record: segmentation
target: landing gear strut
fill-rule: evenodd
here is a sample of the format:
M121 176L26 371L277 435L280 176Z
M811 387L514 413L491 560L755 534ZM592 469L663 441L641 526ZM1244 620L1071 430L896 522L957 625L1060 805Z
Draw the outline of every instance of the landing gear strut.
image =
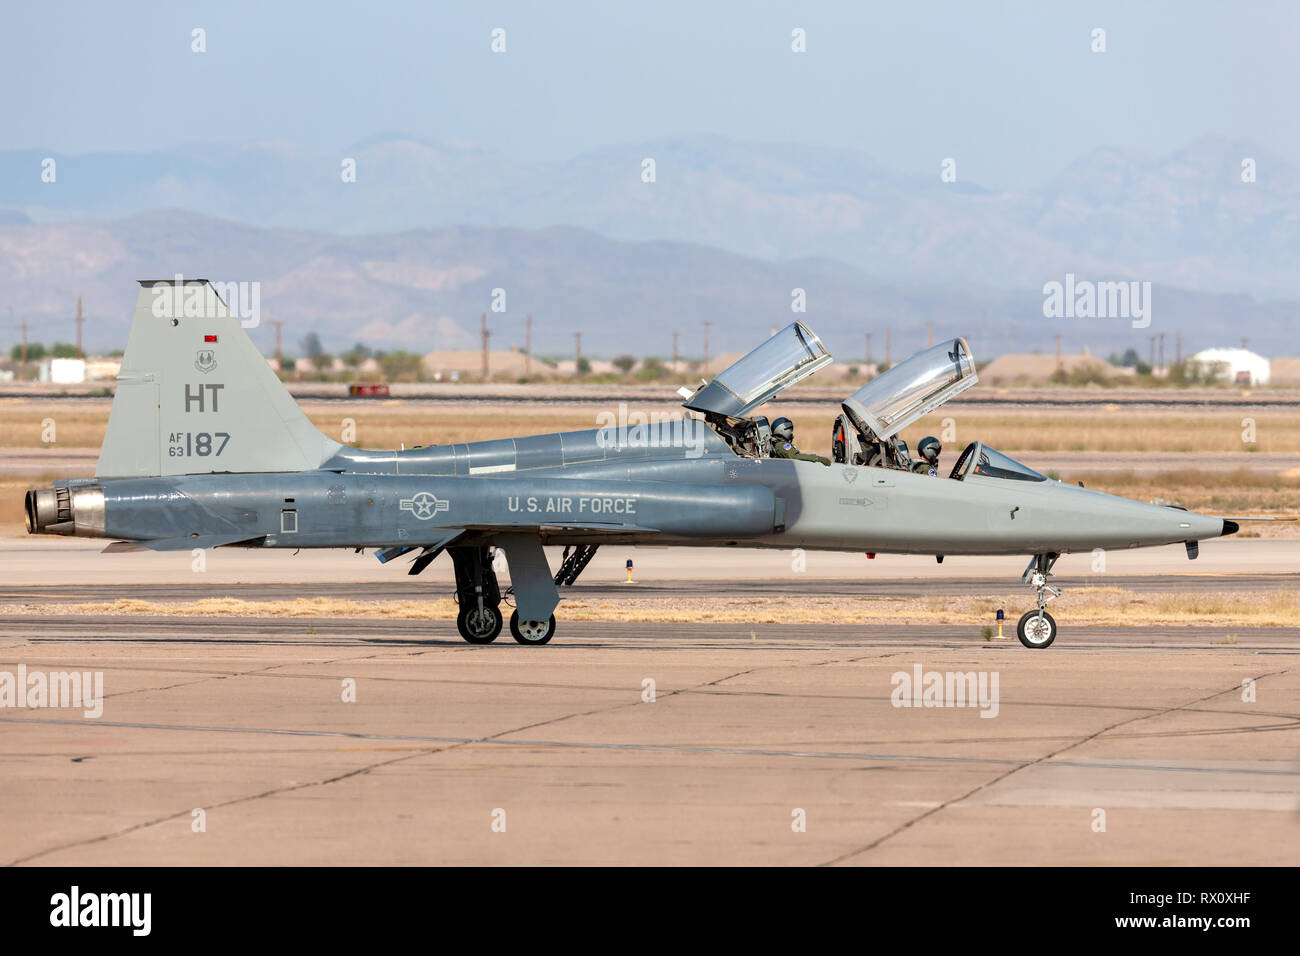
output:
M1059 557L1058 553L1046 553L1033 556L1022 577L1022 581L1034 587L1037 593L1037 610L1029 611L1021 617L1017 625L1017 636L1024 646L1034 649L1046 648L1052 644L1057 634L1056 620L1045 610L1047 603L1061 595L1060 589L1047 583L1047 578L1051 576L1051 569Z
M486 546L452 547L447 549L454 562L457 592L456 596L460 609L456 619L460 635L468 642L474 644L486 644L495 640L502 630L503 616L499 608L501 597L495 572L491 566L490 549Z

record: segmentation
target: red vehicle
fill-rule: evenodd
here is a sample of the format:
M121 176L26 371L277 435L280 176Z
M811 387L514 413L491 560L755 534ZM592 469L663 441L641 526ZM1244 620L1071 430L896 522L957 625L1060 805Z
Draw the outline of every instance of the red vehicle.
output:
M349 395L355 397L386 397L390 396L390 389L388 384L349 384Z

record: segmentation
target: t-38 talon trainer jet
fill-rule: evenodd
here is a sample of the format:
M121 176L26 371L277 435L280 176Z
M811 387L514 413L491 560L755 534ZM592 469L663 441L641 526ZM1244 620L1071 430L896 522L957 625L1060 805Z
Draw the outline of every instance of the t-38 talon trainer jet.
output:
M780 391L830 363L831 356L808 327L794 322L685 398L684 406L703 417L396 451L353 449L328 438L310 423L211 285L203 280L142 282L95 478L66 480L25 495L29 532L121 539L104 550L183 550L224 546L286 548L375 548L382 563L411 553L410 574L417 574L445 550L454 563L459 631L469 643L491 643L503 628L502 599L489 549L504 549L513 585L512 635L522 644L546 644L554 634L558 587L573 583L602 543L814 549L944 555L1031 555L1023 580L1035 589L1038 606L1021 617L1017 634L1025 647L1046 648L1056 637L1056 623L1044 606L1061 592L1047 581L1058 555L1073 551L1183 544L1194 559L1200 540L1237 532L1235 521L1114 497L1047 478L976 440L965 447L947 478L914 472L899 431L977 382L973 357L960 337L927 349L873 379L844 401L833 431L834 464L772 458L770 424L752 413ZM542 547L565 546L563 564L553 576Z

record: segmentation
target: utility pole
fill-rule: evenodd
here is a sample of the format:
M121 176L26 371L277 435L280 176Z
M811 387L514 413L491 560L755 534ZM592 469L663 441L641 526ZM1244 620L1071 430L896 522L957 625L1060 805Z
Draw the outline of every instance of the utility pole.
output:
M277 373L283 373L282 350L282 321L273 320L271 324L275 327L276 352Z
M891 334L892 330L887 327L885 335L885 362L886 366L892 366L892 362L891 359L892 355Z
M486 313L482 313L481 318L481 374L484 381L487 380L489 372L489 356L488 343L490 334L488 331L486 321Z
M710 344L709 339L711 323L710 321L703 322L704 328L704 371L706 375L708 374L709 354Z
M865 364L869 366L871 365L872 359L871 340L872 336L870 332L864 333L865 337L866 350L865 357Z
M1176 353L1175 364L1181 365L1181 331L1176 332Z
M27 351L28 347L27 336L29 326L25 317L21 323L21 358L20 381L25 381L27 369Z
M678 332L674 331L672 334L672 368L675 373L677 371L679 363Z
M1159 366L1163 374L1165 368L1164 343L1165 333L1158 333L1159 347Z
M581 370L582 357L581 344L581 338L582 332L574 332L575 340L575 377L580 377L582 373Z
M531 339L532 317L529 313L526 318L525 362L525 375L531 375Z
M1150 349L1149 354L1149 365L1153 372L1156 368L1155 361L1155 347L1156 335L1151 335L1149 342Z
M83 322L82 299L79 295L77 302L76 327L76 339L77 357L80 359L84 358L82 343L82 332Z
M1241 346L1242 350L1246 350L1247 346L1247 338L1242 336L1241 340Z
M934 343L933 336L933 322L926 322L927 330L927 347L931 347Z
M1056 347L1056 369L1059 370L1063 367L1062 354L1062 334L1058 333L1055 335Z

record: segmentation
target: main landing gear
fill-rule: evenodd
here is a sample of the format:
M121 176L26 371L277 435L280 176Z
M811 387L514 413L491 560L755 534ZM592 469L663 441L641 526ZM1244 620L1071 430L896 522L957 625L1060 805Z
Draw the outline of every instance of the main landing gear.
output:
M472 644L489 644L498 637L503 627L503 616L500 606L502 598L496 575L491 562L491 549L486 546L461 546L446 549L453 559L456 579L456 596L459 607L457 618L457 628L463 639ZM515 642L525 645L543 645L549 642L555 633L556 624L554 614L546 621L522 621L516 611L511 614L510 630Z
M1051 569L1060 555L1056 553L1034 555L1022 576L1022 582L1031 584L1037 591L1037 609L1023 614L1017 625L1017 636L1024 646L1034 649L1046 648L1053 643L1057 634L1057 626L1055 620L1045 609L1047 603L1061 595L1060 589L1048 584L1046 579L1051 576Z
M520 621L517 609L511 616L510 627L512 635L518 643L528 645L544 645L550 641L555 632L555 618L552 614L547 622L531 621Z
M453 560L455 572L458 604L457 627L462 637L471 644L487 644L495 640L502 630L503 616L499 606L501 598L496 576L492 567L489 548L485 546L453 547L447 549Z

